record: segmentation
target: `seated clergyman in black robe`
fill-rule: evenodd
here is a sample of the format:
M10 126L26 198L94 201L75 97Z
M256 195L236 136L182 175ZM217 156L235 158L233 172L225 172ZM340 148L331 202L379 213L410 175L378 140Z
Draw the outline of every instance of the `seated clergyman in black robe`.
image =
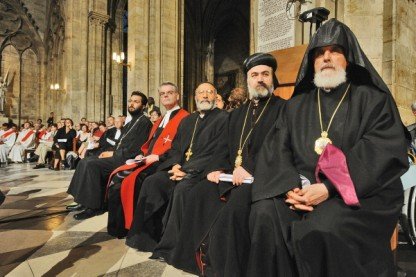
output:
M76 220L82 220L100 214L104 208L104 196L108 178L112 171L119 166L125 163L126 160L133 158L137 155L140 150L140 146L146 141L152 125L146 116L144 116L142 110L147 102L146 96L140 92L136 91L132 93L129 103L128 111L132 117L131 121L124 126L121 137L114 152L104 152L97 157L87 157L79 162L68 189L68 194L71 194L78 205L69 209L78 209L80 205L85 209L81 213L73 215Z
M87 150L85 155L86 157L91 156L98 156L102 153L108 151L114 151L116 146L120 139L123 126L123 121L122 117L118 117L114 119L114 127L107 129L104 133L100 138L96 144L97 144L95 148Z
M261 151L255 173L257 177L253 183L252 198L253 202L250 217L251 248L247 276L395 276L390 240L403 204L403 189L399 178L408 168L405 133L395 102L389 90L361 49L356 38L349 28L335 19L331 19L319 29L312 39L305 55L298 75L293 98L287 103L285 112L269 134Z
M202 179L203 173L211 160L217 145L222 139L221 135L225 129L228 113L215 107L217 90L211 83L201 83L195 91L195 100L198 111L181 120L178 131L172 143L172 147L169 151L167 160L158 166L158 172L146 178L143 182L134 214L132 225L127 235L126 244L141 251L152 251L161 238L162 230L162 220L166 210L168 209L166 217L174 207L183 205L183 196L188 190ZM172 221L166 228L165 234L175 235L175 226Z
M180 229L174 237L166 231L161 242L154 251L154 256L159 256L163 258L170 264L183 270L199 274L215 274L219 276L233 274L237 276L244 272L246 255L250 245L249 239L248 222L251 200L251 184L243 183L243 179L253 177L256 166L258 153L268 132L278 117L285 102L271 93L278 84L275 74L277 63L274 57L269 54L256 53L246 59L244 63L250 100L239 108L231 112L227 128L212 160L206 171L208 179L203 180L190 190L186 197L186 205L171 215L178 218L168 219L181 222ZM222 172L233 174L233 182L219 182L219 176ZM174 239L168 243L164 237L168 235Z

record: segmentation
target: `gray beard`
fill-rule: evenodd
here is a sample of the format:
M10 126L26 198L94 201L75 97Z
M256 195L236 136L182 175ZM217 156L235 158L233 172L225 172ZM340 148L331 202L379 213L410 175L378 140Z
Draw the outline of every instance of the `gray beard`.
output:
M265 98L269 96L274 89L273 88L273 87L269 90L266 88L261 89L263 90L258 90L249 86L248 87L249 97L250 99L261 98Z
M346 72L344 69L340 68L335 68L337 69L333 72L329 74L324 71L325 72L319 72L315 73L314 79L314 83L316 87L324 89L331 89L336 87L343 83L345 83L347 79L346 78Z
M211 103L203 102L204 103L197 101L196 102L197 110L201 112L212 110L215 106L215 101L209 102Z

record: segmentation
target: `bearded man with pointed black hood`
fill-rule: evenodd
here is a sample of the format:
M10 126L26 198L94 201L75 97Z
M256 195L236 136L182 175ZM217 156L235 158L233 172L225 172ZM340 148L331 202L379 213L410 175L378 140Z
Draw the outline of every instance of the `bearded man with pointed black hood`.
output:
M319 29L313 37L304 57L296 82L294 96L287 104L285 113L276 123L274 128L269 134L261 151L255 173L256 178L253 184L250 220L251 247L247 276L395 276L392 253L390 249L390 238L396 225L403 202L403 192L400 177L408 168L405 133L396 105L388 88L362 51L355 36L347 26L332 18Z

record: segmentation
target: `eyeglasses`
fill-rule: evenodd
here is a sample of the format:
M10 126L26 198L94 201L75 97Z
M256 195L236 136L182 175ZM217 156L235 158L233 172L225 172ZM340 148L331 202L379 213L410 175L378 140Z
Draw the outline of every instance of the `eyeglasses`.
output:
M213 95L217 92L214 90L200 90L195 92L197 93L195 94L201 95L205 93L207 93L209 95Z
M167 92L162 91L160 92L159 93L160 96L169 95L169 96L174 94L175 93L177 92L173 91L165 91Z

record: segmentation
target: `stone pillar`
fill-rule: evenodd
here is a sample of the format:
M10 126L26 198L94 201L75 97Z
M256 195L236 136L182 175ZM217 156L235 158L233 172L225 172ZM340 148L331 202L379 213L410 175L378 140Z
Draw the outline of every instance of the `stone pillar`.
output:
M112 101L112 115L117 116L123 114L122 105L123 107L123 92L122 88L123 80L123 67L116 64L116 63L111 60L109 63L109 70L111 73L108 77L109 81L111 79L109 86L111 86L111 96L109 93L109 105ZM123 9L118 9L115 20L115 28L114 32L109 34L109 52L110 58L113 52L119 52L124 48L122 47L123 41L123 22L122 24L123 16Z
M105 93L104 88L105 86L104 73L106 69L104 66L104 59L106 59L105 46L105 31L106 33L105 24L108 22L109 16L101 12L90 11L88 15L89 20L88 33L88 95L87 100L89 104L87 112L87 118L97 121L104 118L104 109Z
M127 88L129 97L130 93L135 90L139 90L146 94L148 93L149 89L149 14L149 1L141 0L131 1L128 7L128 51L128 62L131 63L131 69L128 73L128 83ZM152 30L152 32L157 32L156 30Z
M391 31L385 37L385 48L389 55L383 56L383 72L385 69L387 75L391 75L391 87L403 121L406 126L415 123L415 118L411 111L410 105L416 101L416 46L414 42L416 41L416 31L414 27L416 12L416 1L385 0L385 9L389 8L392 12L391 17L391 28L387 23L384 30Z
M88 36L88 1L65 1L66 9L65 27L64 56L64 60L63 64L65 69L64 82L66 84L63 88L66 90L65 99L66 100L64 108L63 114L71 116L74 121L79 121L81 117L87 116L87 106L89 110L89 104L87 101L87 82L88 72L87 68L88 64L87 46Z
M147 95L155 98L156 103L159 103L159 97L157 92L157 88L159 84L166 81L170 81L178 84L181 88L182 81L181 77L182 68L181 64L183 48L182 36L183 24L182 18L183 14L183 0L168 0L148 1L141 0L129 2L129 6L128 23L129 27L128 34L128 60L132 65L131 71L128 72L128 92L135 90L140 90Z

